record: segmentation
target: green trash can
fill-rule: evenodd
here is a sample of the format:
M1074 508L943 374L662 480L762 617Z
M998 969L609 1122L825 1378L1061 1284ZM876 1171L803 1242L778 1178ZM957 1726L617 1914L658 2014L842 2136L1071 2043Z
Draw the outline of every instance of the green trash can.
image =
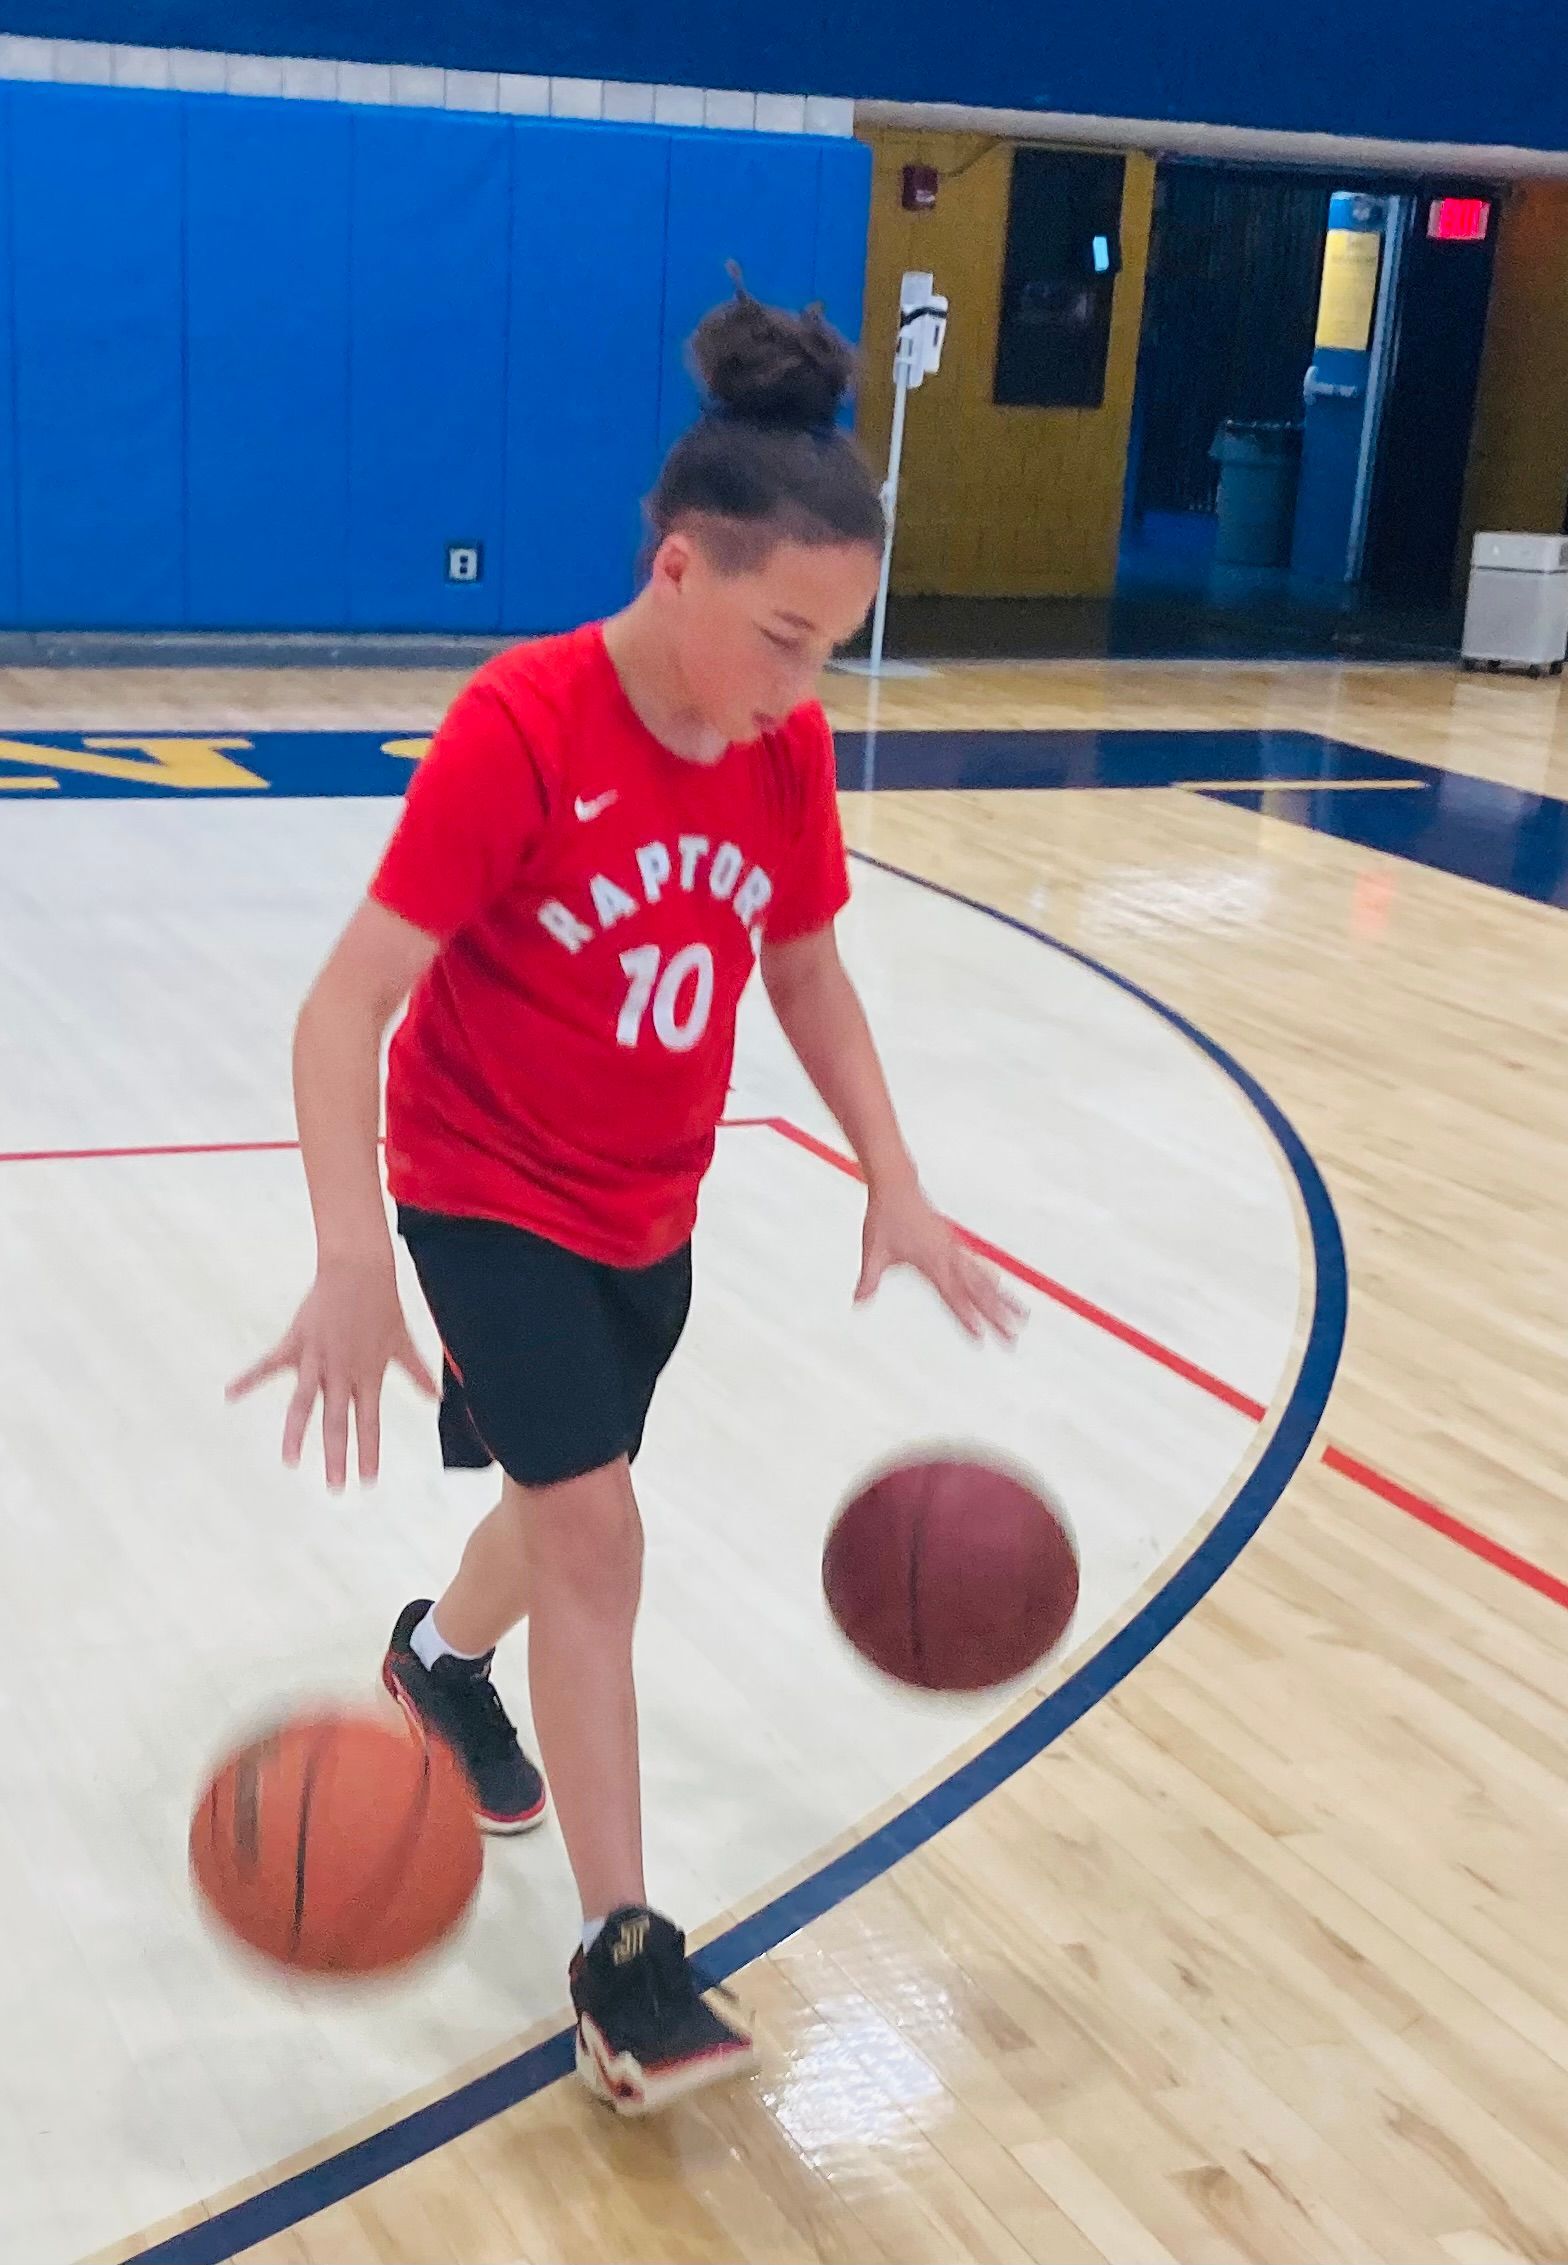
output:
M1300 424L1228 421L1221 426L1210 453L1219 468L1215 564L1242 567L1283 567L1289 564L1300 462L1302 430Z

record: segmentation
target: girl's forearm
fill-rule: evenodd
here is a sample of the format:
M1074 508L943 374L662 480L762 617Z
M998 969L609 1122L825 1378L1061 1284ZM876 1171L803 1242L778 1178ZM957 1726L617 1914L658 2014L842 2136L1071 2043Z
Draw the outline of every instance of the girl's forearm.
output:
M775 1012L785 1035L822 1100L845 1133L871 1188L876 1191L919 1180L916 1167L907 1147L866 1015L850 978L836 959L807 981L770 988Z
M296 1115L316 1234L319 1263L380 1262L392 1257L379 1162L380 1099L380 1057L384 1020L366 999L346 996L327 978L313 989L297 1020L293 1051L293 1080Z

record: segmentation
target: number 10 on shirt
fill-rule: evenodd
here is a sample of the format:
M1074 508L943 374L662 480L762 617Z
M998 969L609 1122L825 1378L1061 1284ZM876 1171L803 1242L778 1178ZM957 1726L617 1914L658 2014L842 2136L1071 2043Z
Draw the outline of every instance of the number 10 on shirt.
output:
M708 1025L714 990L714 968L711 950L705 944L693 943L672 954L666 963L660 947L651 944L625 951L619 962L628 979L628 988L615 1031L619 1045L635 1048L650 1008L654 1034L667 1051L687 1052L700 1041ZM689 998L685 996L688 978L692 985Z

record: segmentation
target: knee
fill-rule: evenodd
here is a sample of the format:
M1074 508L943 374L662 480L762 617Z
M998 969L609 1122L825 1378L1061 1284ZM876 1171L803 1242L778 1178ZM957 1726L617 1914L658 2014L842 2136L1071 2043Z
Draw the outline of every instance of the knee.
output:
M626 1467L621 1464L555 1486L530 1492L527 1503L527 1559L532 1583L570 1591L578 1601L605 1611L635 1608L640 1591L643 1554L643 1529Z

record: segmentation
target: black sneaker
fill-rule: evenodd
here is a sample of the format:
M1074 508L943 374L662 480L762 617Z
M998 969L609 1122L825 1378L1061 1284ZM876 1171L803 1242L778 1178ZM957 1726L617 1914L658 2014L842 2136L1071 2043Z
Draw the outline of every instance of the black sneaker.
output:
M612 1914L589 1950L576 1952L568 1976L577 2019L576 2062L578 2073L590 2090L621 2116L641 2117L720 2079L752 2067L755 2057L751 2032L737 2015L710 2005L687 1961L684 1936L669 1920L643 1907L625 1907Z
M411 1635L430 1609L430 1600L415 1600L402 1611L395 1625L381 1672L386 1688L423 1731L437 1735L454 1750L473 1786L476 1817L483 1831L512 1835L533 1829L543 1821L548 1803L542 1774L524 1752L489 1675L493 1653L468 1661L447 1653L428 1670L412 1648Z

